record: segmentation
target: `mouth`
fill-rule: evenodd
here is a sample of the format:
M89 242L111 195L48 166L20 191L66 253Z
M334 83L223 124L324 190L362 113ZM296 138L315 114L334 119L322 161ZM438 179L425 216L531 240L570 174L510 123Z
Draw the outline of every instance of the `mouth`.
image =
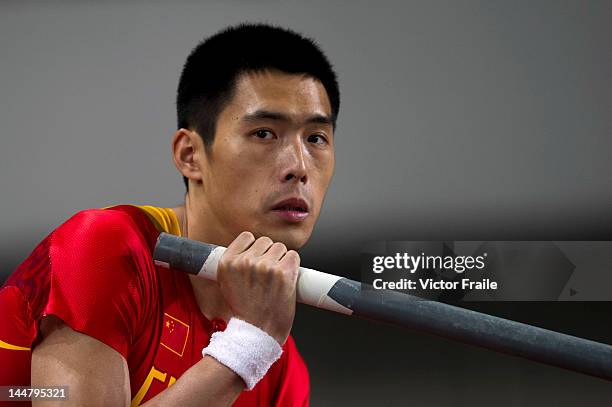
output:
M289 198L278 203L273 206L272 211L273 212L282 219L292 223L297 223L303 221L309 214L309 208L307 202L300 198Z

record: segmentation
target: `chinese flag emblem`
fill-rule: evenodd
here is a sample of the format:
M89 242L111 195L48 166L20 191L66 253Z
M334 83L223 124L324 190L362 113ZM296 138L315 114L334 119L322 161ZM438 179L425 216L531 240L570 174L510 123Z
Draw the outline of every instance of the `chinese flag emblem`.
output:
M164 314L162 333L160 344L167 349L179 356L182 357L187 341L189 334L189 325L166 313Z

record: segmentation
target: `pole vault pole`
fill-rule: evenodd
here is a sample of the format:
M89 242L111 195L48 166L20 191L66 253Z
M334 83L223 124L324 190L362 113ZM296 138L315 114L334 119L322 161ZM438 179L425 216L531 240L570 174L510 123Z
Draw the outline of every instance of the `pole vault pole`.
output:
M362 283L338 276L311 269L300 267L297 287L297 302L348 315L356 316L433 334L469 344L474 345L606 379L612 381L612 346L509 320L390 290L362 289ZM162 233L158 239L153 256L156 264L216 281L217 264L226 248Z

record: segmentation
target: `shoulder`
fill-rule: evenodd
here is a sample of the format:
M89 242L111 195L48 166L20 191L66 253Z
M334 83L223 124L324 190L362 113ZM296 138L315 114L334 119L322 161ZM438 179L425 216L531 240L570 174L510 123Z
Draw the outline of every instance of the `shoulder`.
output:
M110 209L88 209L79 211L67 220L55 230L55 234L61 233L67 235L72 235L72 237L103 237L106 235L111 235L117 237L128 235L136 226L131 219L130 215L124 211L114 210Z
M78 212L57 228L52 234L52 247L64 250L76 249L85 254L90 254L110 256L120 254L126 254L138 249L152 249L151 244L155 229L147 219L145 215L138 208L124 205L105 209L88 209Z
M44 313L56 315L74 330L93 337L107 344L126 356L129 346L144 328L154 313L159 297L157 272L153 262L147 236L132 215L121 210L89 209L78 212L53 232L49 249L50 273L50 287Z
M149 236L139 227L130 214L119 210L99 209L88 209L77 213L54 231L51 236L49 252L51 275L51 286L61 290L63 296L72 298L87 296L90 302L94 303L111 298L132 298L129 302L141 298L143 301L155 293L157 277L152 257Z

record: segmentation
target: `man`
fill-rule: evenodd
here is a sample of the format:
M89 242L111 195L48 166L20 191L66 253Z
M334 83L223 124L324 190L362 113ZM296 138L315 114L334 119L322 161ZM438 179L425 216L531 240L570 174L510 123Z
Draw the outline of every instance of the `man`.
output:
M0 354L0 385L68 386L69 404L78 405L252 405L296 406L308 404L308 373L289 333L293 321L299 249L309 239L334 169L334 129L339 107L339 94L335 73L321 50L312 42L291 31L265 25L240 25L216 34L196 47L188 58L179 81L177 100L178 128L172 142L174 163L184 178L187 189L185 204L175 208L122 205L79 212L44 239L8 280L0 291ZM160 230L228 247L219 264L218 284L155 267L151 253Z

